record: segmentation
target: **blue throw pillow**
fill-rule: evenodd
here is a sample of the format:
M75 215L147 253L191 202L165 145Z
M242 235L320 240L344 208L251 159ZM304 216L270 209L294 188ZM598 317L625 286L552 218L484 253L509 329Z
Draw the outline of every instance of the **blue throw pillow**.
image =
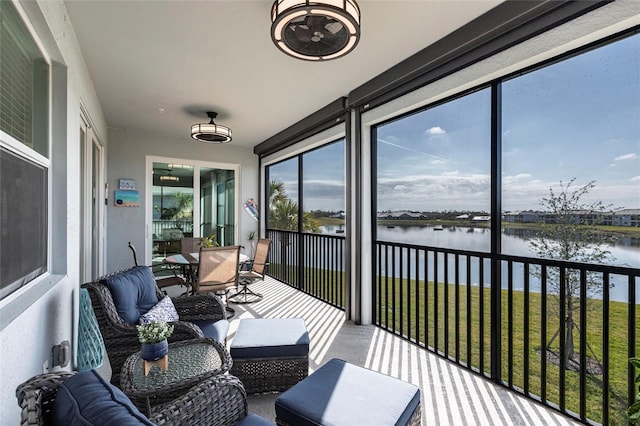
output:
M102 280L108 287L113 298L119 316L126 322L130 324L136 324L140 316L148 311L158 303L155 280L150 268L146 266L138 266L130 269L107 277Z
M171 299L168 295L163 298L156 305L147 312L140 316L139 320L139 324L149 324L155 322L170 322L179 321L179 316Z
M90 425L94 426L109 425L154 425L133 404L122 391L104 380L95 370L83 371L68 379L59 385L54 403L53 416L54 424L63 425Z

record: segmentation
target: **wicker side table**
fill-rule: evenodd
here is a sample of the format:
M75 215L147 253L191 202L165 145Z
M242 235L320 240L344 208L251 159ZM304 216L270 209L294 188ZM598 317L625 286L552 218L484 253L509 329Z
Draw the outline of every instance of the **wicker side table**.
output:
M158 366L153 366L146 377L143 368L143 361L140 356L140 352L135 353L128 357L122 368L120 378L121 388L140 410L148 415L151 411L151 407L173 400L183 394L191 388L209 377L226 373L231 368L232 360L226 348L220 343L212 339L202 338L182 341L169 344L168 363L168 371L163 371Z

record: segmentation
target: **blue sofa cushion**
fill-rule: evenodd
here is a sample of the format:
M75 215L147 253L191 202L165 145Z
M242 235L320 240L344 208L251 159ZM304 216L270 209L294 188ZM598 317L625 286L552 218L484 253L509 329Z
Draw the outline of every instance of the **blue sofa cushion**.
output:
M253 358L291 356L307 356L309 351L309 337L303 318L279 318L277 319L242 319L231 345L230 352L232 358Z
M149 324L155 322L174 322L179 321L179 316L173 303L169 296L165 296L154 306L148 311L140 316L139 321L138 319L139 324Z
M225 343L229 328L230 325L228 320L221 319L223 320L212 321L214 320L198 321L192 321L192 323L196 325L200 328L203 333L205 337L211 338L221 343Z
M255 414L250 414L235 424L234 426L273 426L273 424L265 419Z
M54 424L65 425L91 425L95 426L106 425L153 425L132 403L121 390L107 382L94 370L89 370L80 372L61 383L58 387L53 410Z
M275 403L276 418L287 424L296 425L334 425L338 424L353 425L406 425L420 403L420 389L416 386L398 379L336 359L332 359L312 374L279 396Z
M102 281L109 289L113 298L119 316L126 322L130 324L135 324L139 321L140 316L148 311L158 303L155 280L150 268L146 266L138 266L125 271L106 277Z

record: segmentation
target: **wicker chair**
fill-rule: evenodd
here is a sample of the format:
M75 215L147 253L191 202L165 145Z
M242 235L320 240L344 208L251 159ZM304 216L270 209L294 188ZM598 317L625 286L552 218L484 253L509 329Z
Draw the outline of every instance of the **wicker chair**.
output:
M161 289L171 286L182 286L189 287L185 281L185 280L177 275L175 269L170 269L172 276L162 277L155 277L156 285ZM136 250L134 246L131 242L128 242L128 246L132 253L133 258L135 266L138 266L137 255Z
M184 394L171 401L164 404L152 407L149 420L160 425L233 425L247 416L247 407L246 394L241 382L235 377L230 375L214 376L195 385ZM62 372L38 375L19 385L16 391L16 396L21 410L21 425L53 425L52 413L59 384L76 373L72 372Z
M96 318L104 341L112 372L111 383L119 387L121 367L128 356L140 350L137 330L135 324L130 324L126 322L119 316L111 293L107 285L101 282L92 282L81 285L89 291L89 293ZM205 336L201 329L192 322L201 321L217 321L226 319L227 315L221 299L213 294L203 294L197 295L171 298L180 318L179 322L173 322L174 332L168 340L172 342L201 337ZM162 299L164 295L156 286L157 299Z

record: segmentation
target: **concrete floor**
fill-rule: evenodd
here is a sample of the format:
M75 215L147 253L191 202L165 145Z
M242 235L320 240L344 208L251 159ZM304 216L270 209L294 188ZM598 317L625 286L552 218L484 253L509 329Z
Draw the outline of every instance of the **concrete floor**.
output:
M359 326L345 320L343 312L275 280L268 278L265 282L252 285L251 289L265 295L262 301L247 305L231 305L237 312L231 323L230 342L241 318L271 318L304 317L310 336L310 373L332 358L337 358L396 377L421 387L423 419L422 425L573 425L577 423L558 413L476 375L374 326ZM249 410L275 422L274 402L278 393L259 395L249 395Z
M236 313L231 322L228 344L232 341L240 320L244 318L284 318L299 317L304 318L310 337L310 374L332 358L338 358L412 383L420 387L422 400L422 425L575 425L579 424L561 414L495 384L374 326L359 326L345 320L343 312L271 278L255 284L250 287L265 296L261 301L245 305L231 304ZM248 395L249 411L275 422L274 402L279 393ZM184 289L169 287L169 295L178 296ZM110 377L110 369L107 361L101 371L106 377Z

